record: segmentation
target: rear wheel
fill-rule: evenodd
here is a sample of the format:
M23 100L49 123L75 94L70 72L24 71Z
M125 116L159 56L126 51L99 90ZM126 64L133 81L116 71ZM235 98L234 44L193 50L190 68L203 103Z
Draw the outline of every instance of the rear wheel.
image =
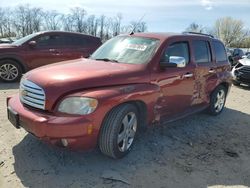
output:
M138 127L139 121L138 123L139 118L137 109L134 105L130 104L124 104L113 109L108 115L105 119L102 126L99 139L99 147L102 153L109 156L113 158L121 158L125 156L131 149L133 145Z
M19 80L22 74L22 70L20 65L16 62L12 60L4 60L0 61L0 80L4 81L5 82L14 82Z
M215 89L211 95L210 101L210 105L208 109L209 113L212 115L217 115L221 113L224 108L225 103L226 99L227 90L226 89L224 86L221 85L219 86Z

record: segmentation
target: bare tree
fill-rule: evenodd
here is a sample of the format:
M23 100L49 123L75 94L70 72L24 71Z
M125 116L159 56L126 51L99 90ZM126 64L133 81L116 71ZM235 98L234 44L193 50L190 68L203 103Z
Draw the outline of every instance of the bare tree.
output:
M3 26L5 21L4 20L5 16L5 12L1 7L0 9L0 31L1 37L4 37L4 32L5 34L4 30L4 26Z
M202 25L197 24L197 23L194 22L190 24L186 29L187 32L194 32L203 33L205 29Z
M147 31L147 26L146 22L142 22L144 21L138 23L138 22L133 21L130 23L132 30L131 28L131 33L132 31L135 32L143 32Z
M105 27L104 41L108 40L109 39L111 35L110 34L110 29L112 25L112 18L107 18L105 22L104 28Z
M112 35L115 36L119 35L120 33L121 25L122 15L123 14L119 13L113 18L112 23Z
M19 5L14 8L10 9L4 9L0 8L0 37L17 36L25 36L29 34L43 30L59 30L72 31L90 34L90 35L99 36L103 41L107 40L112 37L118 35L122 32L126 32L131 31L132 26L133 25L136 26L136 32L142 32L147 30L147 26L145 22L141 22L135 25L136 22L132 22L132 25L122 26L122 14L118 13L116 16L111 18L104 15L102 15L97 19L95 15L91 15L87 17L87 12L83 8L77 7L71 9L69 14L62 14L55 11L45 11L41 8L37 7L32 7L28 5Z
M22 36L25 36L34 32L37 32L41 30L42 23L44 14L41 8L30 8L30 6L28 5L21 5L16 8L13 15L13 25L17 33Z
M62 15L61 17L63 30L68 31L74 31L74 25L72 16L69 14L65 15Z
M87 32L86 28L86 24L85 19L86 12L83 8L77 7L73 8L72 7L71 12L72 22L74 23L75 31L78 32L82 33L82 32L86 33Z
M15 36L15 33L11 30L13 30L12 27L13 24L12 13L10 9L0 9L0 32L2 37L10 37Z
M226 46L230 46L232 44L238 43L242 41L247 35L247 31L244 30L244 25L242 21L241 20L237 20L230 17L224 17L226 18L221 18L217 20L216 21L213 29L213 33L216 37L220 39L224 42Z
M95 26L95 16L94 15L90 15L87 19L86 23L87 21L86 25L87 23L87 33L91 35L94 35L95 31L94 32Z
M99 19L100 29L99 35L101 39L102 41L104 37L104 30L105 20L105 16L103 15L101 15Z
M61 26L60 24L62 16L61 18L61 15L56 11L47 11L47 13L46 11L44 15L45 21L44 19L45 25L45 29L48 30L60 30Z

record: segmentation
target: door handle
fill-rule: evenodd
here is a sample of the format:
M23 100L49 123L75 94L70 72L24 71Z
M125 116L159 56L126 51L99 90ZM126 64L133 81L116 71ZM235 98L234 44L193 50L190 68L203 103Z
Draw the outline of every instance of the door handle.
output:
M50 52L54 55L60 55L60 52L58 50L54 49L49 49Z
M215 69L212 68L207 72L211 73L215 73L216 72Z
M193 77L193 73L187 73L182 76L185 78L189 78Z

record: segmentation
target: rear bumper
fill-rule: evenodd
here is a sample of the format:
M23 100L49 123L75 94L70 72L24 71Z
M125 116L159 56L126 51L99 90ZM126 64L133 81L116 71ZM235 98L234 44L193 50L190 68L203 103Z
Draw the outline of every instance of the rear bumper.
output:
M57 116L53 114L45 112L33 110L29 109L22 105L17 94L14 96L7 99L7 106L13 110L13 111L18 113L19 117L19 125L23 128L28 132L34 135L40 139L55 145L61 146L62 144L61 139L66 139L68 143L68 147L74 149L91 149L95 147L97 142L97 138L98 132L94 129L94 125L91 120L87 119L83 116L69 116L65 117L61 116Z

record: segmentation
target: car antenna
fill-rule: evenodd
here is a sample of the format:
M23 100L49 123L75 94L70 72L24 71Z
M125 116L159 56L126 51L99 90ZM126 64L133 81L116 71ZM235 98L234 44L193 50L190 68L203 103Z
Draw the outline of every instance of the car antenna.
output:
M130 35L133 35L137 26L139 25L139 22L140 24L143 18L144 18L146 14L145 13L135 25L130 33Z

